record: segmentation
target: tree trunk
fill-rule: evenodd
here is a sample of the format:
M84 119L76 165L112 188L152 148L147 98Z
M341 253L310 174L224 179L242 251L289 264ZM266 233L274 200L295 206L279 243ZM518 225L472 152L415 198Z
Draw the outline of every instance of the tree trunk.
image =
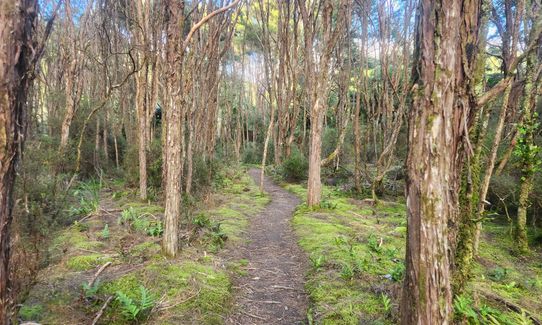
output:
M182 173L181 150L181 115L181 108L178 102L173 101L166 110L166 123L168 123L166 130L166 154L168 165L166 173L166 179L167 179L165 191L166 195L165 203L165 224L163 238L163 249L165 254L172 257L176 256L179 246L178 237L179 221L181 210L181 177Z
M353 116L354 147L355 158L354 163L354 178L355 188L358 193L361 193L362 189L361 180L361 158L362 152L360 119L361 105L361 94L358 89L356 96L355 112Z
M515 229L515 237L517 242L519 253L526 254L529 250L526 226L527 214L527 210L530 204L529 197L533 187L535 171L539 168L540 162L538 156L541 149L534 143L534 138L537 131L539 122L536 110L536 103L537 95L542 83L542 78L537 78L535 72L539 71L540 65L536 51L531 51L527 58L525 81L521 106L524 116L523 122L518 126L519 136L515 151L519 157L521 167L520 190L519 199ZM529 38L533 41L537 36L536 31L542 24L539 15L535 15L532 29ZM537 42L542 45L542 39L538 38Z
M25 116L27 92L33 75L33 64L38 57L34 57L36 46L32 39L36 27L37 9L37 1L27 0L0 0L0 128L1 132L0 141L0 323L9 325L9 309L11 308L9 272L11 236L10 235L12 219L13 197L13 188L15 180L15 168L20 154L19 149L23 147L26 122Z
M146 157L147 149L147 121L146 123L147 115L145 105L146 86L144 80L145 76L142 72L146 69L142 69L143 71L139 71L136 75L136 98L135 96L136 104L136 109L138 120L138 148L139 170L139 191L141 200L147 200L147 161Z
M456 71L461 62L458 62L460 47L458 43L461 17L461 0L445 1L421 0L418 9L415 60L415 85L413 91L414 97L409 119L408 153L407 158L407 182L406 187L408 228L406 258L406 269L401 308L401 324L450 324L452 314L452 295L450 281L450 245L448 237L448 221L452 219L457 210L457 199L456 194L458 173L455 165L460 136L456 126L457 118L461 116L455 105Z
M309 150L309 166L307 186L307 202L308 206L314 206L319 204L321 200L321 151L323 123L325 111L321 105L324 106L320 102L321 98L317 98L311 111L310 147Z

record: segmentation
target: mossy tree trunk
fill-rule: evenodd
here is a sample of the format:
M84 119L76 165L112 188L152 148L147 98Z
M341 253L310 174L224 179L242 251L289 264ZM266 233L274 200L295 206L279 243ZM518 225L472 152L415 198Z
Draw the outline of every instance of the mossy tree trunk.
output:
M517 217L515 225L515 237L519 252L523 254L528 253L529 249L528 242L526 225L527 217L527 211L529 207L529 197L533 187L534 176L540 167L540 148L534 143L534 135L538 128L538 115L536 112L536 105L537 95L542 82L542 78L536 79L536 71L539 71L540 65L539 59L536 51L531 51L527 56L527 62L525 74L525 82L521 107L523 111L524 117L523 123L518 126L519 138L515 150L520 162L521 171L519 200L518 204ZM540 22L541 14L539 13L533 15L532 19L533 25L530 35L531 40L536 39L536 34L542 23ZM542 45L542 39L538 38L538 46Z
M418 7L414 73L413 103L410 109L407 163L407 181L406 186L408 227L406 257L406 271L401 304L401 324L449 324L452 316L451 263L453 251L448 223L457 217L457 193L459 189L459 171L458 160L462 131L459 126L469 110L459 110L456 105L456 87L461 87L461 47L460 28L465 15L463 1L457 0L450 1L442 0L437 1L421 0Z

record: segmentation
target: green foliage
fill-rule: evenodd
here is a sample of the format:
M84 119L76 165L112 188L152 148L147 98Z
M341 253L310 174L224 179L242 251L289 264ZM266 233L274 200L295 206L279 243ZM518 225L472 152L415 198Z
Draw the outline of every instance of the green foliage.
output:
M253 142L248 142L247 147L243 150L242 157L242 162L246 164L261 164L262 157L262 153L263 151Z
M40 321L44 311L43 305L37 304L35 305L24 305L19 309L18 316L22 321Z
M280 172L284 180L289 181L298 182L306 179L308 172L308 161L306 157L296 148L291 152L290 157L286 158L282 163L280 167Z
M163 233L163 223L159 220L150 220L154 216L150 213L146 213L140 214L132 205L126 209L122 211L119 220L119 224L127 224L136 231L155 237L160 237Z
M196 216L193 220L193 224L200 228L202 228L209 227L211 223L207 215L203 213L201 213L197 215Z
M213 245L222 248L224 244L228 237L226 233L224 233L221 229L221 224L219 223L213 223L211 226L211 237Z
M488 273L488 276L491 280L496 281L501 281L505 279L508 275L508 269L500 267L496 267Z
M346 280L350 280L354 277L355 273L355 269L349 264L348 263L344 263L342 266L340 275L341 275L342 278Z
M79 204L70 208L70 215L75 216L86 216L93 213L97 211L99 207L99 192L101 188L101 183L96 180L88 180L90 181L80 183L73 193L73 196L78 200Z
M542 160L539 156L541 148L533 142L533 136L537 131L540 123L536 122L538 115L535 111L532 117L528 116L525 123L518 125L518 132L519 136L513 153L519 158L522 171L524 176L533 174L540 170L540 165L542 164Z
M467 297L463 296L459 296L454 299L453 305L456 317L465 321L469 321L477 320L478 316L477 312L473 308L473 303L471 299Z
M371 251L376 253L379 254L383 251L382 250L381 244L377 238L376 235L372 234L368 235L367 244L369 248Z
M530 317L526 314L525 310L521 310L521 313L517 313L512 316L512 320L511 324L520 325L532 325L534 324Z
M404 276L405 272L405 267L404 263L398 263L391 269L390 273L391 279L396 282L398 282L402 280Z
M128 320L135 321L143 319L152 309L156 303L156 299L144 286L140 286L139 291L140 295L138 300L133 299L121 291L116 291L116 299L120 304L121 312Z
M147 170L147 184L150 190L148 194L155 193L154 189L160 189L162 184L162 164L163 166L162 157L162 144L159 138L152 141L149 154L147 154L148 159Z
M127 224L132 221L136 219L138 217L136 212L134 208L130 206L129 208L122 211L121 214L119 221L120 224Z
M161 221L153 221L155 222L151 222L147 229L147 234L154 237L158 237L162 236L163 232L163 226Z
M200 155L194 159L193 166L193 174L192 187L194 193L203 193L211 189L216 188L214 189L223 188L225 179L224 171L224 167L220 161L216 159L209 159L205 160Z
M524 310L519 313L514 313L510 316L507 315L498 310L486 305L482 305L478 310L472 300L472 299L464 295L455 297L453 304L455 317L458 322L469 324L478 325L529 325L533 324L531 320Z
M101 237L104 239L109 239L110 235L109 227L106 223L101 233Z
M96 280L91 287L88 282L83 282L81 286L82 288L83 297L87 299L91 299L95 297L96 294L100 288L101 284L99 280Z
M337 203L334 203L333 201L325 199L324 199L320 202L319 207L320 209L333 210L337 208Z
M320 268L324 266L325 262L325 257L322 255L313 255L309 256L309 260L310 260L312 265L315 270L319 270Z
M391 300L386 294L382 293L381 294L381 298L382 306L384 310L384 312L388 315L390 314L392 307L393 306Z

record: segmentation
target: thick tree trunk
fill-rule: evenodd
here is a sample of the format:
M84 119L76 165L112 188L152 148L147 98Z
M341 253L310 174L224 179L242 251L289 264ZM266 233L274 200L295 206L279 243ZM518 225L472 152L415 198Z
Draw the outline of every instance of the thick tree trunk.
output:
M445 1L420 0L417 16L416 70L413 102L409 119L409 127L407 165L407 206L408 228L406 258L406 269L401 308L401 316L402 324L450 324L452 314L452 295L450 281L450 247L448 229L448 221L452 219L457 210L456 194L458 173L455 165L460 136L456 126L458 111L455 105L456 70L461 63L458 59L460 47L458 43L461 18L461 0Z
M36 27L37 7L37 1L27 0L0 0L0 135L0 275L0 323L9 324L9 311L11 304L9 287L10 283L9 278L10 248L11 242L10 233L11 229L13 200L12 195L15 178L15 168L20 154L19 149L23 147L26 121L25 116L27 91L33 74L33 67L36 44L31 40Z

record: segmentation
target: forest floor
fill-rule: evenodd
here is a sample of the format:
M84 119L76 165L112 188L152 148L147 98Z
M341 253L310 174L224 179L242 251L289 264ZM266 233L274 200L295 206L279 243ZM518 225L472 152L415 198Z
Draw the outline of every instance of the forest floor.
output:
M98 324L366 324L394 324L398 322L399 293L404 272L404 253L406 229L405 206L401 199L373 201L355 197L338 187L324 186L322 204L311 209L305 205L306 189L303 184L291 184L266 178L263 194L256 186L260 171L243 167L225 170L216 183L213 191L183 217L182 234L183 247L178 258L166 259L161 255L159 234L163 208L157 203L139 201L135 190L128 189L122 181L110 180L96 188L81 185L74 194L78 199L73 208L92 207L92 212L69 227L51 235L46 266L40 271L35 284L17 313L19 321L36 321L42 324L91 324L104 305ZM481 324L535 324L542 318L542 249L531 233L532 251L527 258L514 253L515 246L505 216L485 221L480 253L473 268L473 277L465 294L453 301L458 323ZM97 273L104 265L108 266L96 277Z

